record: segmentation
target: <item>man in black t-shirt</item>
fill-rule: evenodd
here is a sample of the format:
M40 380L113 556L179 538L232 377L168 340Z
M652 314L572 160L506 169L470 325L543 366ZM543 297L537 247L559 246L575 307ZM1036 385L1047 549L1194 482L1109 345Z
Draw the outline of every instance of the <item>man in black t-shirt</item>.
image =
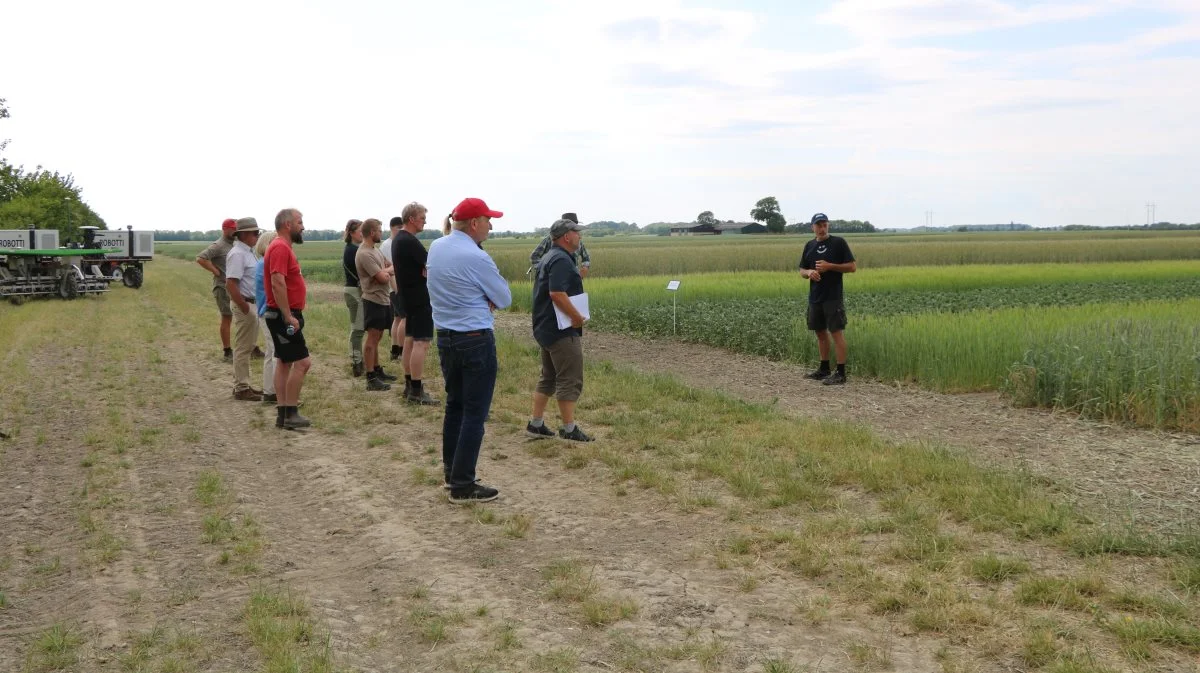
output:
M415 235L424 230L427 218L427 208L413 201L404 208L401 215L402 227L393 234L391 251L397 289L407 315L405 325L405 335L401 360L405 376L404 398L411 403L435 406L439 402L425 391L422 380L424 363L429 346L434 334L434 328L430 298L427 287L426 273L427 250Z
M568 219L559 219L550 226L550 234L553 244L537 266L532 299L532 319L534 336L540 347L541 359L541 375L534 392L531 419L527 426L527 433L535 438L554 437L554 433L545 425L543 416L551 395L557 399L562 425L558 431L558 437L574 441L588 442L594 440L574 423L574 411L583 386L582 327L585 319L570 299L583 293L582 277L575 261L575 253L580 247L582 226ZM567 327L560 327L556 308L571 320Z
M828 217L822 213L816 213L811 221L815 238L805 244L799 266L801 275L810 281L807 327L816 333L821 361L818 369L805 377L820 380L826 385L840 385L846 382L847 345L844 336L844 329L847 323L843 299L843 274L856 272L855 258L844 238L830 235ZM837 372L830 371L830 336L836 350Z

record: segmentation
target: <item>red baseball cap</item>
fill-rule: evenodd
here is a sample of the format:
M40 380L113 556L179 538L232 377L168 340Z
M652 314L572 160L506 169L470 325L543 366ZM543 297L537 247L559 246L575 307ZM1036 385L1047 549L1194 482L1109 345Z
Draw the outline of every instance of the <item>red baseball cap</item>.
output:
M222 226L222 230L232 230L236 229L237 223L235 219L229 218L223 221Z
M482 199L474 198L466 198L455 207L453 213L453 219L456 221L464 221L478 217L483 217L498 218L503 216L503 212L499 211L490 210L487 205Z

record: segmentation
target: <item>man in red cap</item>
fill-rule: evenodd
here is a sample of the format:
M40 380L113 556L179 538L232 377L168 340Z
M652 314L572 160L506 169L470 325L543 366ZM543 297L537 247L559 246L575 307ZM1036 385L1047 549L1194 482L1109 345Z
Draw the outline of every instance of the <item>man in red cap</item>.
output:
M475 472L498 371L492 311L508 307L512 302L511 290L492 259L480 246L490 233L491 219L501 217L503 212L491 210L482 199L469 198L462 201L448 218L449 234L431 243L426 262L427 286L444 381L446 399L442 441L444 473L450 501L459 504L490 501L498 497L498 489L478 483Z
M221 236L196 257L197 263L212 274L213 278L212 292L220 314L220 324L219 331L223 347L225 362L232 362L233 358L230 337L232 321L232 313L225 280L226 257L233 245L236 220L229 218L223 221Z

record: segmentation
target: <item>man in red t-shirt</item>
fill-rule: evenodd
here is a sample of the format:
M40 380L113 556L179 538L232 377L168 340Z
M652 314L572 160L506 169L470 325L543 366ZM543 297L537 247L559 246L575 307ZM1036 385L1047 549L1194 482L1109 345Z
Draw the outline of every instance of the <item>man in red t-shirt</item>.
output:
M304 229L302 215L297 209L284 209L278 213L275 220L276 238L268 247L264 257L264 285L267 306L264 317L275 347L275 355L278 361L275 371L275 386L277 394L277 428L294 429L311 426L311 421L298 413L299 394L306 374L312 364L303 334L306 285L292 245L303 243L302 233Z

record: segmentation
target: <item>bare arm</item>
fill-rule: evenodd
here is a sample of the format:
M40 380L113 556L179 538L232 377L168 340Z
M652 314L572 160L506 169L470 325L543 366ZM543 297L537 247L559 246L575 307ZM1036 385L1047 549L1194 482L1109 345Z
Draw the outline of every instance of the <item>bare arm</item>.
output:
M207 259L201 258L197 258L196 261L200 266L210 272L214 277L218 277L222 274L212 262Z
M816 263L817 271L820 272L834 271L844 273L854 273L856 270L856 262L852 261L838 264L827 262L819 259Z
M394 274L394 269L390 265L379 272L373 274L372 278L375 282L380 284L391 281ZM396 284L392 281L391 285L394 289Z
M285 279L283 274L275 272L271 274L271 281L272 293L284 321L297 329L299 328L299 322L291 313L288 297Z

